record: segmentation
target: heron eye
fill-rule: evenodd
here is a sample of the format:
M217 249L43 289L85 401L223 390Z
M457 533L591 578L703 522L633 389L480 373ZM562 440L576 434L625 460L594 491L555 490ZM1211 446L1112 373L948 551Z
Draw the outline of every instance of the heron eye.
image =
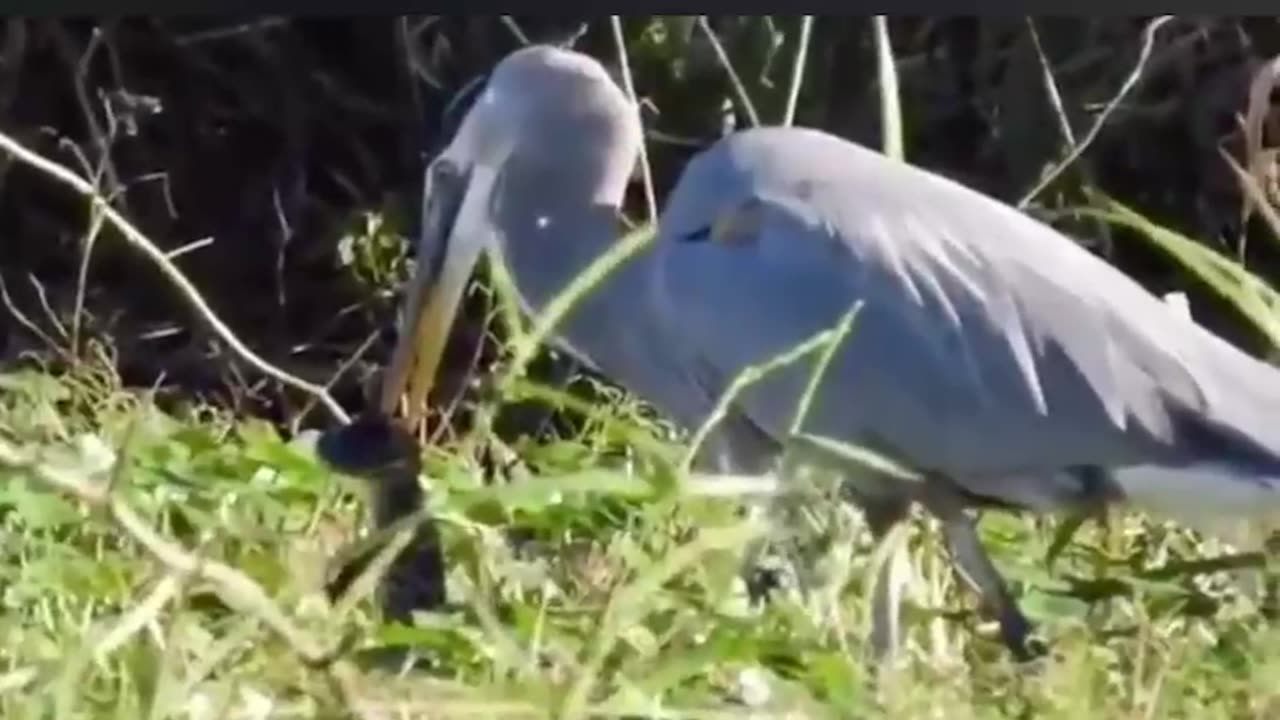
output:
M711 236L711 226L709 225L679 237L681 242L700 242L708 240Z
M439 157L431 163L429 168L433 177L445 181L453 180L462 176L462 171L456 163L444 157Z

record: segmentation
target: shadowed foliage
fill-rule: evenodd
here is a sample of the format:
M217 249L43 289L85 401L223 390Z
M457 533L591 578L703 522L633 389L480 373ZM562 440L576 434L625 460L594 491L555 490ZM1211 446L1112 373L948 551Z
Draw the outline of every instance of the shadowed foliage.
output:
M676 468L687 449L650 411L551 350L539 353L528 375L496 388L490 380L511 353L498 273L483 266L446 353L426 432L417 438L370 411L371 390L392 346L399 293L412 265L425 162L449 139L493 64L524 42L570 42L621 75L608 17L389 16L337 18L232 15L200 18L6 18L0 31L0 133L76 171L164 250L244 343L293 374L331 389L356 422L338 428L313 399L256 374L221 343L160 274L65 186L0 152L0 715L7 717L376 717L405 702L405 717L822 717L1086 717L1274 717L1279 709L1275 571L1265 558L1130 512L1084 523L990 512L981 538L1052 650L1032 671L1014 666L940 557L937 527L914 520L900 538L914 564L904 590L905 665L872 679L861 643L879 549L859 516L829 497L791 515L793 571L766 603L752 603L741 577L746 543L757 531L739 497L699 495ZM900 88L906 159L1047 218L1156 292L1187 291L1196 319L1258 355L1274 352L1280 266L1273 58L1280 54L1280 23L1274 18L1175 17L1148 34L1150 18L894 18L888 23ZM660 204L687 158L751 116L778 123L786 106L800 17L708 17L730 68L694 16L625 17L623 32ZM874 147L881 143L877 55L869 17L816 17L795 119ZM381 591L381 614L342 599L382 544L360 539L360 516L334 470L362 482L372 526L386 526L432 505ZM371 647L428 660L402 679L349 662ZM642 184L632 183L626 211L633 224L646 220ZM1028 192L1087 139L1087 147L1033 197ZM1233 583L1233 571L1258 579L1259 594Z

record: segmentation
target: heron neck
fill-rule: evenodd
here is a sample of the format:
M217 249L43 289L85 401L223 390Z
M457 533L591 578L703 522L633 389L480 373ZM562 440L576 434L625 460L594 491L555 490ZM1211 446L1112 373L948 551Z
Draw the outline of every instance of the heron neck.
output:
M544 181L546 188L525 196L509 198L501 214L502 249L524 302L534 311L539 311L593 261L610 248L622 236L616 208L603 204L584 203L588 188L574 188L572 183L558 186ZM626 284L626 278L637 276L635 269L644 259L634 256L624 266L613 271L607 282L611 285Z

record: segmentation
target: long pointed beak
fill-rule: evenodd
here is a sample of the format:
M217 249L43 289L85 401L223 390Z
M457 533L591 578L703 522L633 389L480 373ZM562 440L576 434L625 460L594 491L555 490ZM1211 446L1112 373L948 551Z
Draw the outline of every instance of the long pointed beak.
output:
M428 172L417 264L404 299L399 339L383 377L378 407L383 415L394 416L402 396L406 396L405 420L408 427L415 427L425 413L425 401L435 379L447 340L467 282L481 250L487 244L489 228L487 213L494 177L492 170L478 165L465 174L452 171L444 165L442 170L434 167Z

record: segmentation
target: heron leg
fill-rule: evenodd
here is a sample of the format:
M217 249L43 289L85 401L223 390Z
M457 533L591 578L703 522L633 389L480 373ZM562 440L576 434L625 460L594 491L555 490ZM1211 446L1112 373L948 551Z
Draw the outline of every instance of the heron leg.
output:
M872 615L870 633L868 640L873 661L878 665L895 653L900 643L900 606L894 600L891 583L892 561L881 564L877 575L871 610ZM856 493L849 493L855 496L849 500L861 509L876 543L881 542L893 528L905 519L910 508L910 500L904 497L879 500L856 497Z
M758 607L769 601L775 591L779 591L787 585L785 569L773 565L771 555L776 549L774 540L771 532L769 537L753 540L745 553L741 572L751 604ZM750 504L748 512L755 516L764 515L768 517L773 516L776 503Z
M999 624L1002 640L1018 661L1029 661L1044 653L1043 644L1032 641L1030 637L1032 626L1021 610L981 543L976 531L976 519L967 512L963 499L951 488L948 480L931 477L925 484L920 500L927 510L939 519L958 575L979 597L985 609L995 616Z

